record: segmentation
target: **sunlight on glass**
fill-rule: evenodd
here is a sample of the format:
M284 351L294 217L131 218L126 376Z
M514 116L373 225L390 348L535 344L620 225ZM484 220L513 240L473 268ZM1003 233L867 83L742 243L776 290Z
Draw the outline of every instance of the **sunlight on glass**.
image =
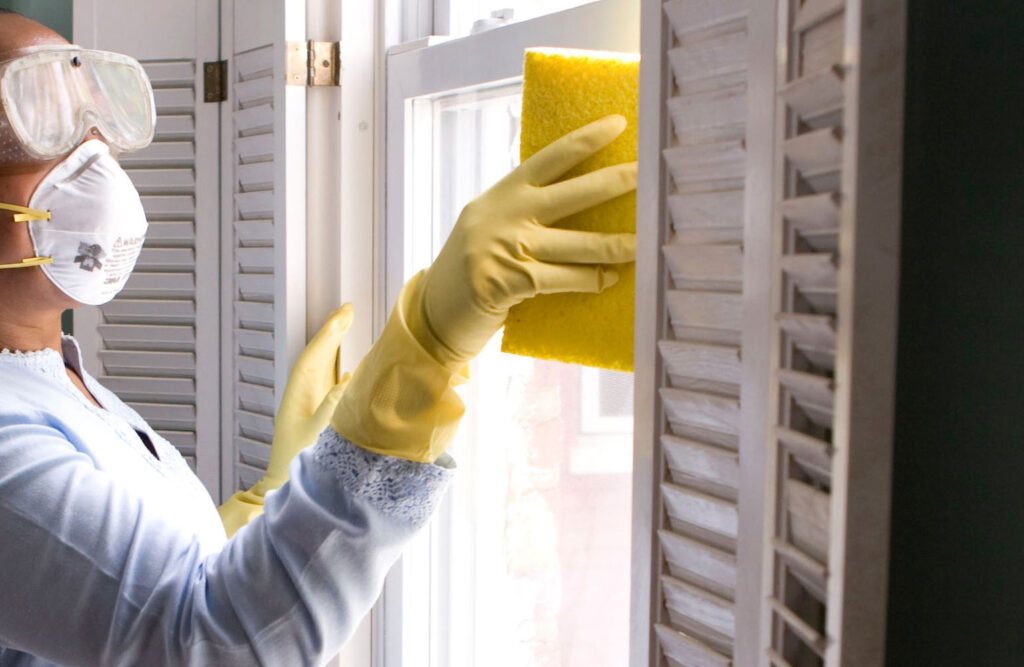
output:
M499 334L472 365L472 382L461 390L468 409L451 450L460 471L431 531L430 543L419 548L431 554L431 572L406 570L407 579L430 579L429 593L422 592L422 604L429 607L429 637L423 636L402 657L405 665L525 667L615 667L628 663L633 375L502 354ZM437 253L463 206L518 164L519 84L421 102L416 114L418 143L413 155L414 189L422 188L416 200L425 203L413 212L414 225L431 225L430 251L411 249L421 266Z

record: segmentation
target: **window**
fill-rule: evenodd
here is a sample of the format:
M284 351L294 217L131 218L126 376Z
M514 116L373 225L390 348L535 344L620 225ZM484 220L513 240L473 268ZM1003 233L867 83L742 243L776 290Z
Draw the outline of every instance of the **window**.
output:
M474 363L473 380L462 392L468 410L452 450L461 471L432 526L412 544L386 584L381 663L389 667L580 665L596 667L626 664L629 650L632 426L632 375L502 354L497 336ZM393 50L387 62L387 292L392 302L403 282L435 257L463 206L518 164L518 137L523 50L531 45L637 51L637 2L626 0L605 0L423 48Z

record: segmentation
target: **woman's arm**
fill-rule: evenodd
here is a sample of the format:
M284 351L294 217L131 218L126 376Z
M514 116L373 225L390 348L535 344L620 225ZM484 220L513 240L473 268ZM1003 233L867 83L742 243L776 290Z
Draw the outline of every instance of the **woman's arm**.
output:
M425 523L452 473L437 466L377 455L351 445L328 427L314 447L303 451L292 465L290 482L267 498L265 514L246 527L218 553L204 554L195 536L170 528L160 511L97 468L56 430L41 424L0 423L0 644L63 664L104 665L316 665L329 661L372 604L403 544Z

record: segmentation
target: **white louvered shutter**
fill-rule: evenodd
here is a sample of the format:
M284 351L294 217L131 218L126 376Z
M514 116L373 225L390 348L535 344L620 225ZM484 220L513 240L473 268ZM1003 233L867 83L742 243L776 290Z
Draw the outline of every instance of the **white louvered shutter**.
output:
M747 10L746 1L703 2L672 0L659 7L667 34L660 106L668 118L660 147L664 181L659 281L664 327L657 335L660 368L655 427L657 441L654 482L658 491L652 604L656 610L651 619L661 659L672 665L731 665L736 635L737 550L739 530L740 415L744 198L746 169L747 63ZM640 94L643 105L653 98L647 89Z
M220 485L219 356L219 108L202 102L202 62L217 59L217 5L196 0L170 4L132 0L79 0L74 5L74 39L80 46L124 52L140 60L152 80L158 117L155 141L146 149L122 156L121 162L140 192L150 227L137 267L123 292L107 305L77 309L74 322L75 332L82 345L87 368L131 406L185 455L211 493L217 494Z
M899 226L904 4L895 0L786 0L752 4L742 0L654 0L644 3L644 68L641 102L649 105L641 139L647 161L639 224L656 230L663 244L652 276L659 284L657 326L637 325L658 346L650 432L637 434L651 439L653 496L648 646L647 652L634 651L633 665L741 666L875 665L883 662Z
M222 3L222 50L228 62L228 99L223 105L223 212L224 266L223 358L224 436L223 487L226 495L239 488L247 488L261 477L269 459L274 416L292 364L305 344L306 229L305 224L305 87L286 86L286 42L305 39L305 3L280 0L228 0Z

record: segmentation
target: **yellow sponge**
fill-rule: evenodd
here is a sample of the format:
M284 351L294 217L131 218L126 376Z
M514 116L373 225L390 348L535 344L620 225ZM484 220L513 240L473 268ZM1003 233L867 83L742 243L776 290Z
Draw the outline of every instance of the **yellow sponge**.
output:
M639 55L558 49L531 49L525 55L520 156L522 161L568 132L610 114L622 114L628 121L627 129L613 143L565 175L568 179L602 167L637 160L638 85ZM602 294L560 294L536 296L512 308L505 325L502 350L511 353L619 370L633 370L634 266L620 266L620 281ZM569 229L611 232L635 232L635 193L630 193L560 221L556 226Z

